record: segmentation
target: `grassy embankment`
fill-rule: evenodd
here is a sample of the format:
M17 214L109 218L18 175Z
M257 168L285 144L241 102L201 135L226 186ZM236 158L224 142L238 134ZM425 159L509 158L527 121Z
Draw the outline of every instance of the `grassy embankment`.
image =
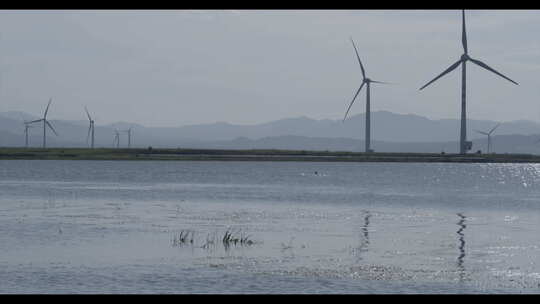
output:
M38 159L61 160L198 160L202 161L207 160L263 161L341 161L364 162L462 162L466 163L485 162L508 163L540 163L540 156L527 154L469 154L465 155L453 154L423 153L391 153L377 152L373 153L349 152L312 151L294 150L230 150L208 149L157 149L121 148L117 149L111 148L98 148L94 149L80 148L0 148L0 159Z

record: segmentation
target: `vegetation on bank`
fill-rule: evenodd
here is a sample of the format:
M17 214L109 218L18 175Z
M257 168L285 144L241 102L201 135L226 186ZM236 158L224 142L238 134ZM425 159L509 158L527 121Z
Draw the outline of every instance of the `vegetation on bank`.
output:
M353 152L316 151L294 150L232 150L210 149L187 149L135 148L98 148L94 149L84 148L11 148L0 148L0 159L34 159L57 160L192 160L203 161L207 160L260 161L338 161L343 162L347 161L356 162L463 162L467 163L482 162L513 163L523 162L534 163L540 163L540 155L520 154L468 154L464 155L456 154L422 153L393 153L377 152L371 153Z

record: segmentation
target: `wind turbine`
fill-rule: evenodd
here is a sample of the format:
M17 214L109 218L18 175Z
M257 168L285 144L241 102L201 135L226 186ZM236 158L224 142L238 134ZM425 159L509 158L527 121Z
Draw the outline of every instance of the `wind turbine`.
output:
M350 104L344 117L343 122L344 122L350 109L359 93L364 85L365 83L367 88L366 91L366 109L365 130L365 152L368 153L373 151L370 148L370 141L371 137L370 126L370 84L373 83L387 84L389 83L378 81L372 80L366 77L364 68L361 61L355 44L352 38L350 38L351 41L355 50L358 61L359 62L362 74L362 82L360 86Z
M86 141L88 145L88 141L91 134L91 147L93 150L94 146L94 119L93 121L86 107L85 105L85 110L89 120L89 127Z
M465 20L465 12L466 11L462 10L462 43L464 52L459 60L453 64L443 72L432 80L419 89L421 90L443 76L456 68L461 64L462 70L462 92L461 115L460 147L460 154L464 154L471 148L470 144L468 147L466 139L467 138L466 125L466 62L470 61L487 70L492 72L517 85L518 83L498 72L484 63L478 60L471 58L468 54Z
M474 130L477 132L484 135L487 135L488 139L488 154L490 153L491 143L491 139L490 137L492 133L500 124L501 123L499 123L488 132L478 131L480 130Z
M31 126L31 122L24 121L25 127L24 134L25 132L25 147L28 148L28 130L29 128L33 128L35 127Z
M131 144L131 137L132 127L131 127L127 130L122 131L125 132L128 134L128 148L130 148Z
M118 130L116 128L115 131L115 137L113 143L113 145L116 144L116 148L119 148L120 138L120 134Z
M43 148L47 147L46 146L46 128L47 126L53 131L56 136L58 136L57 132L55 131L50 122L46 119L49 107L52 101L52 99L51 97L46 108L46 110L43 118L29 122L30 123L40 122L43 121Z

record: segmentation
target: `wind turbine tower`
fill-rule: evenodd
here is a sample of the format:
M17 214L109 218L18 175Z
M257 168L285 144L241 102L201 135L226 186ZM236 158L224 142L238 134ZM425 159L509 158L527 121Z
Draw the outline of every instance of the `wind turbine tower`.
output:
M120 140L120 134L118 130L116 128L115 131L115 139L114 137L113 145L116 144L116 148L119 148Z
M351 41L355 50L356 55L361 68L362 76L362 82L360 86L350 104L344 117L343 122L344 122L350 109L359 93L365 84L366 86L366 109L365 116L366 114L365 123L365 153L373 152L370 147L371 132L370 127L371 126L370 121L370 87L371 83L389 84L388 83L379 81L372 80L366 77L365 70L360 59L356 46L352 38L351 37Z
M462 89L461 118L460 141L460 154L465 154L467 150L471 150L472 144L467 142L466 119L466 62L470 61L483 68L496 74L517 85L518 83L498 72L481 61L471 58L468 54L465 20L465 11L462 9L462 43L464 51L459 60L453 64L439 75L419 89L421 90L456 68L461 64L462 70Z
M46 148L46 128L47 126L53 131L56 136L58 136L57 132L54 129L51 124L47 119L47 115L49 107L52 101L52 97L49 101L44 114L43 118L29 122L30 123L34 123L43 121L43 148Z
M29 128L33 128L33 126L31 126L31 122L26 122L26 121L24 122L25 126L25 131L24 129L25 137L25 147L28 148L29 141L28 138L28 132Z
M132 147L131 146L131 142L132 128L131 126L128 130L125 130L122 132L126 132L128 135L128 148Z

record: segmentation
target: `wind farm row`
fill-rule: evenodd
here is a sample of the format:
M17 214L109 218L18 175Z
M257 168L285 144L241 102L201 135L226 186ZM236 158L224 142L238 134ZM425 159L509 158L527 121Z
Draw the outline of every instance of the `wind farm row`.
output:
M466 90L466 63L470 62L497 75L518 86L517 82L506 76L479 60L469 56L465 16L465 10L462 10L462 41L463 53L459 59L437 76L419 89L421 91L458 67L461 66L462 77L461 82L461 114L459 144L459 154L465 154L472 149L472 141L467 140ZM370 153L374 152L371 146L371 141L372 137L371 130L371 84L393 85L394 83L385 82L371 79L367 75L365 67L360 58L360 52L352 36L350 40L354 49L355 54L360 67L362 79L360 85L355 94L346 111L342 122L345 123L349 113L361 90L366 86L365 123L365 133L364 140L366 153ZM28 137L29 129L37 127L33 124L42 124L43 132L42 147L46 149L47 129L50 129L57 137L58 134L47 117L47 116L52 99L50 99L42 118L31 121L25 121L25 146L29 147ZM113 147L120 148L120 141L122 132L127 135L127 147L130 148L132 141L132 127L125 130L114 129L114 138L112 142ZM85 111L89 121L86 143L92 150L95 146L95 133L94 122L87 108L85 106ZM488 131L474 130L479 134L487 136L487 153L491 153L491 135L500 126L500 122Z
M43 118L31 121L25 121L24 123L25 127L24 131L25 137L25 147L28 148L29 144L28 133L30 128L37 128L33 124L42 123L43 127L43 136L42 147L46 149L47 127L57 136L59 135L54 128L49 120L47 120L47 115L53 98L50 98L44 113ZM85 106L85 111L87 115L89 122L89 126L86 141L87 145L89 145L93 150L95 143L95 122L92 118L87 108ZM114 130L115 134L114 137L113 144L116 148L120 148L120 133L127 133L127 147L131 149L132 127L130 127L126 130L120 130L116 129Z

